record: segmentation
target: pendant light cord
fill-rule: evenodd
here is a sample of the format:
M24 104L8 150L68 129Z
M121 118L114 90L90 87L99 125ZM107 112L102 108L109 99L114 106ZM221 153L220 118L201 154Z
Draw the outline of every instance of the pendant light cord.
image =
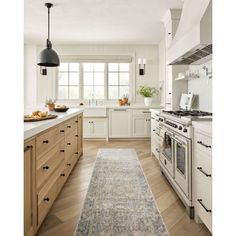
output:
M50 8L48 8L48 39L50 42Z

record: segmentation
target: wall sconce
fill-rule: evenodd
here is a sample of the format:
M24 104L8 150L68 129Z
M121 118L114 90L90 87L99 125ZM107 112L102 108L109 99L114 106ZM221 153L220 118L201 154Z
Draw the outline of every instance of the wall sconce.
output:
M45 67L40 67L40 74L43 75L47 75L47 68Z
M139 75L144 75L145 73L146 58L140 58L138 59L139 71Z

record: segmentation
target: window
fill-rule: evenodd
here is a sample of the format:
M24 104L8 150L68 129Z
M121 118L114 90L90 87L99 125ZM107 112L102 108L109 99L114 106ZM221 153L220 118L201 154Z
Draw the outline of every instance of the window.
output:
M129 94L129 64L127 63L109 63L108 66L108 98L111 99L117 99Z
M79 63L61 63L61 64L58 71L58 85L57 98L60 99L79 99Z
M125 95L129 96L130 90L130 63L102 63L98 62L94 63L83 63L82 61L79 63L73 62L65 62L61 63L58 69L57 84L57 99L62 100L96 99L107 100L111 100L121 98Z
M86 99L104 99L104 72L105 64L103 63L84 63L83 66L83 98Z

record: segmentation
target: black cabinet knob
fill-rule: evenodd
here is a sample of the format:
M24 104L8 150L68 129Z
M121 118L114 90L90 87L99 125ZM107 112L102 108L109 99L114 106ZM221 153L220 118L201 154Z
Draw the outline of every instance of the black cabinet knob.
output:
M48 170L49 168L49 166L44 166L43 169Z
M70 124L68 127L67 125L67 128L71 128Z
M65 152L65 150L60 150L60 152Z
M64 130L60 130L60 132L64 132Z
M183 132L185 132L186 134L187 130L186 127L185 129L184 127Z
M75 152L75 154L78 154L78 152Z
M78 123L78 121L75 121L75 123Z
M61 174L60 176L65 176L65 174Z
M66 164L69 166L71 166L71 163Z
M42 200L46 201L50 201L50 198L45 198Z
M78 137L77 133L75 136L76 137Z
M71 145L71 143L67 143L67 145Z
M43 143L49 143L49 141L48 140L44 140Z

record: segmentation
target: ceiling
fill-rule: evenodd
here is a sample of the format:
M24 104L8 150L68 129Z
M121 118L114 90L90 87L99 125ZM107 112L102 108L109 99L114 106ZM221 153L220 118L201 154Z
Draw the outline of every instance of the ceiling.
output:
M51 9L51 40L53 44L87 44L94 43L101 44L105 43L112 44L157 44L163 36L164 32L164 27L161 20L166 11L170 8L182 8L182 0L53 0L48 2L55 4ZM24 35L26 43L30 43L45 44L47 36L47 8L44 6L45 0L24 0Z

